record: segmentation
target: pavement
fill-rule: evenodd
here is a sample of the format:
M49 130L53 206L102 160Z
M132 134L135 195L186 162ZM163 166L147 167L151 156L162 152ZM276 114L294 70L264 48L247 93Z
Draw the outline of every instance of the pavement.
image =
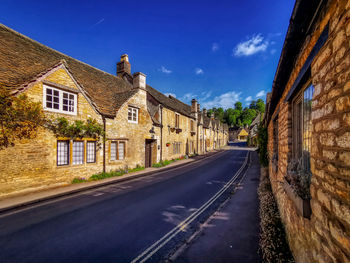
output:
M205 223L201 225L200 230L196 232L188 243L177 252L172 261L178 263L196 262L207 263L218 262L222 263L231 262L249 263L262 261L258 253L259 243L258 245L260 231L259 226L259 204L257 191L260 175L260 167L257 152L252 152L250 164L243 180L236 188L233 195L223 204L221 208L212 215Z
M76 184L70 184L45 190L38 191L26 194L4 198L0 200L0 214L6 212L18 209L40 203L71 195L112 184L114 184L154 174L162 171L166 171L178 167L182 167L193 162L199 161L217 154L222 152L222 150L216 150L207 153L203 155L199 155L192 158L177 161L170 164L164 167L156 168L153 167L147 168L141 171L135 172L118 177L107 178L102 180L88 182Z
M225 256L214 258L212 262L225 262L226 256L245 257L253 260L244 262L254 262L255 258L248 254L256 254L257 235L256 221L251 221L253 216L257 220L258 216L253 213L257 205L250 195L243 192L256 192L258 169L254 177L250 171L253 165L248 169L248 155L253 153L245 148L229 149L200 160L192 161L185 165L128 180L99 186L49 200L35 203L0 213L0 234L1 262L162 262L167 260L195 235L228 198L235 192L231 200L236 200L235 209L227 210L227 215L234 224L224 226L223 220L212 223L222 228L217 228L217 234L221 232L222 236L237 252L232 256L224 249L218 250L220 235L216 239L217 246L209 246L211 242L205 242L212 253L217 254L216 249ZM182 257L189 262L206 262L201 259L192 261L193 254L189 253L190 258ZM244 247L240 242L253 244L248 248ZM238 184L242 180L243 186ZM227 243L221 243L222 247ZM232 239L228 238L237 235Z

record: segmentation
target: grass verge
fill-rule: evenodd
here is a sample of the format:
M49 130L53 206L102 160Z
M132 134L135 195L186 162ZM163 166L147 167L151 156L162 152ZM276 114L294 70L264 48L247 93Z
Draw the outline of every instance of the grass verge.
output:
M261 177L258 192L260 203L259 214L260 212L260 226L261 230L260 239L260 248L263 260L263 262L269 263L272 262L282 263L283 262L294 262L294 260L288 245L286 238L284 227L281 220L277 204L273 194L269 178L267 174L267 169L262 169Z
M87 182L91 181L95 181L105 179L107 178L121 176L127 173L131 173L143 170L146 168L142 166L137 166L134 168L129 170L129 169L115 171L107 172L103 172L96 174L92 175L91 177L87 179L85 178L77 177L72 180L72 184Z

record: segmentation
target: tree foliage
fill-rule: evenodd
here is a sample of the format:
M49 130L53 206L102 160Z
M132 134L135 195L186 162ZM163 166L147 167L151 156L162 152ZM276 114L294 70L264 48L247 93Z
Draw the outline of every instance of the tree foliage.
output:
M41 103L34 102L25 95L14 96L10 94L9 90L4 87L0 87L0 150L15 145L16 140L23 139L31 139L36 137L38 128L45 123L45 117L42 111Z
M230 126L237 126L241 127L246 125L250 125L254 119L259 113L263 114L265 110L265 103L261 98L256 101L252 101L248 107L243 108L242 103L238 101L235 103L233 108L229 108L225 110L222 108L213 108L208 110L208 116L211 116L212 113L214 113L216 118L220 119L221 121L226 123Z

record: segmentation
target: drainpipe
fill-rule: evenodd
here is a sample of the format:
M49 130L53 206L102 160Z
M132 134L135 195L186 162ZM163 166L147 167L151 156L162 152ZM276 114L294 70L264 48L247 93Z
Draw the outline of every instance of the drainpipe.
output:
M160 161L162 161L163 144L163 114L162 109L163 109L162 105L160 105L161 115L161 123L160 130L161 128L160 135L161 136L160 141L161 146L160 149Z
M103 132L104 130L103 139L103 171L105 174L106 170L106 122L105 117L102 117L103 121Z

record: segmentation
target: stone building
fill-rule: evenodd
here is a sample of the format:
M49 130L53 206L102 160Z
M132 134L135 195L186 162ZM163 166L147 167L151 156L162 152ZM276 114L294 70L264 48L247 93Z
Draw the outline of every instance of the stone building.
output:
M289 243L296 262L350 262L350 52L350 2L345 0L314 1L304 0L296 0L274 80L271 95L268 100L264 122L268 125L268 149L270 158L269 173L273 191L277 200L282 220L285 226ZM309 187L307 183L311 174L311 182Z
M168 97L146 84L146 76L142 73L131 73L131 66L127 55L123 55L117 65L117 74L113 75L102 71L43 45L0 24L0 87L8 89L15 95L25 94L32 100L41 103L46 118L54 120L63 116L68 122L94 120L103 127L106 139L57 137L53 132L45 128L40 128L35 139L17 141L15 146L0 151L0 198L70 184L73 178L78 176L87 178L96 173L136 167L138 165L148 167L161 160L176 158L186 154L204 153L204 147L199 147L203 133L203 119L199 117L199 105L196 100L192 100L192 105L188 105L172 97Z

